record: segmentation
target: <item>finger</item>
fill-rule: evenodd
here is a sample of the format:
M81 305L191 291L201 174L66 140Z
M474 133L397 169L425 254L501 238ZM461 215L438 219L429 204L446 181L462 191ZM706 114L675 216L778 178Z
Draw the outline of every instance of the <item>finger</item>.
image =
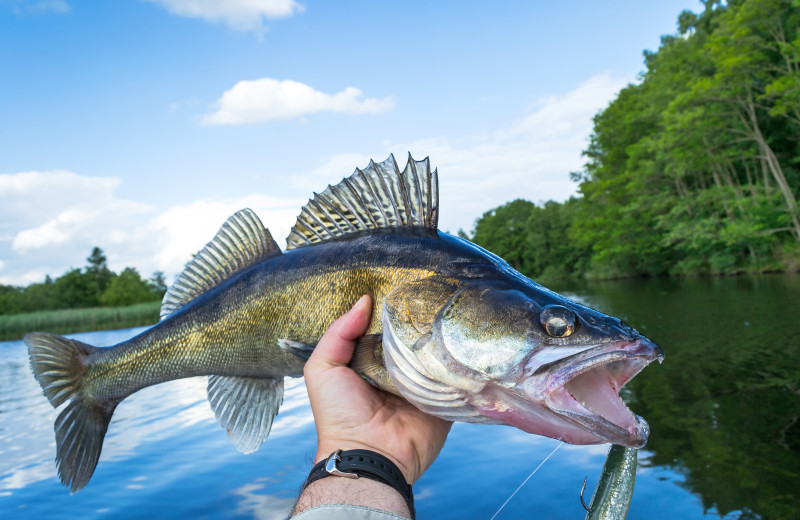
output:
M335 321L322 337L305 366L304 372L306 376L336 366L343 366L350 362L355 344L355 340L363 335L366 331L370 320L371 310L371 296L365 295L344 315Z

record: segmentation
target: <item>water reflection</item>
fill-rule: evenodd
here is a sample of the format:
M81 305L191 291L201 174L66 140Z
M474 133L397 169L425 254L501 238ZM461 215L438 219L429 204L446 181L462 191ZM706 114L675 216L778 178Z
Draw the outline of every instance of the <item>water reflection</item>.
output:
M652 425L651 441L640 454L636 486L629 519L696 518L798 518L800 480L800 321L797 317L800 281L796 276L750 278L627 281L553 287L574 293L591 305L625 319L666 348L666 363L649 367L631 383L625 399ZM56 416L30 373L25 349L21 342L0 343L0 506L3 517L87 518L106 515L118 518L164 517L233 518L283 518L311 466L316 443L313 423L302 379L287 380L284 402L265 446L253 455L240 455L217 424L206 400L205 378L186 379L143 390L121 403L113 418L96 474L86 489L73 496L56 481L53 423ZM489 518L558 442L526 434L511 427L456 424L439 459L414 487L420 518ZM598 480L608 446L563 446L505 508L498 518L583 518L577 492L586 474L589 494ZM138 333L133 330L75 335L90 344L109 345Z
M206 378L189 378L147 388L129 397L117 409L111 422L95 477L86 489L73 497L57 482L53 425L56 415L29 371L26 349L21 341L0 343L0 508L3 512L17 511L28 516L79 517L105 514L135 518L146 516L146 512L170 512L168 516L179 516L189 511L238 511L238 516L272 518L275 507L284 517L306 469L306 453L314 446L313 421L302 379L287 380L284 405L273 426L275 432L267 443L282 453L280 437L291 439L297 435L307 439L307 443L294 441L294 450L303 450L295 457L297 467L281 472L287 483L276 486L285 495L277 498L257 493L258 489L239 481L249 478L263 488L263 474L274 470L276 465L262 463L271 458L268 453L251 456L240 455L217 423L206 399ZM73 335L96 346L114 344L138 333L141 329ZM172 501L183 492L189 500L186 505L177 505ZM130 504L140 505L144 499L149 504L142 509L129 509ZM249 473L238 471L249 462L254 463ZM197 495L204 487L209 493ZM219 480L227 474L224 484Z
M51 462L55 448L52 423L57 415L42 394L38 384L30 374L26 352L20 348L13 348L11 343L0 343L0 416L0 491L10 496L9 490L20 489L31 483L55 476L55 470Z
M288 515L295 502L294 498L272 496L264 493L259 493L259 491L269 488L268 482L274 479L262 478L255 482L247 484L232 491L232 493L241 497L241 499L234 513L247 516L261 520L282 520L288 517Z
M591 284L583 288L593 305L618 314L641 329L664 347L668 357L661 367L649 370L631 383L631 406L648 420L653 431L647 448L651 453L644 465L669 467L684 477L683 485L701 499L703 510L730 518L796 518L800 507L800 390L800 320L797 314L800 297L800 277L782 275L754 277L634 281Z

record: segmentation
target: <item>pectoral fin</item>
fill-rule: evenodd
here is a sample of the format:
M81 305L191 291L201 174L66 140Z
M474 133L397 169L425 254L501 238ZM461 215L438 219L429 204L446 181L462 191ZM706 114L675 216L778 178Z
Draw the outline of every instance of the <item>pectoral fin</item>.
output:
M357 339L352 358L348 366L355 371L361 374L370 373L383 367L382 354L382 334L368 334Z
M382 334L369 334L361 337L356 342L352 359L348 366L355 371L371 384L376 387L393 394L400 395L389 376L384 363L383 356Z
M248 377L237 377L209 376L208 391L209 401L219 423L225 429L234 445L243 453L250 453L256 451L268 436L274 418L283 400L283 379L271 379Z
M310 345L295 341L286 339L278 339L277 343L279 347L296 356L304 361L307 361L313 352L316 345Z

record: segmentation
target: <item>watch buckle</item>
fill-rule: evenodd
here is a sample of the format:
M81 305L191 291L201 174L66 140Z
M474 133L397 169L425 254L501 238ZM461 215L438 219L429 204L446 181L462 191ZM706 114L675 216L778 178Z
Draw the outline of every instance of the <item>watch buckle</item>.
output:
M359 474L344 472L338 469L336 462L341 460L340 454L342 450L337 450L329 456L325 465L325 470L328 474L353 479L359 478Z

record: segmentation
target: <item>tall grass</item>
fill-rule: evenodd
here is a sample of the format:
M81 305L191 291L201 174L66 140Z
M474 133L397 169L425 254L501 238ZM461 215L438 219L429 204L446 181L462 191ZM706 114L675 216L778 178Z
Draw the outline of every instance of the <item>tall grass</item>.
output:
M70 309L0 316L0 341L12 340L21 338L27 333L33 331L42 331L60 334L101 330L128 328L156 323L159 319L160 302L154 301L123 307L101 308Z

